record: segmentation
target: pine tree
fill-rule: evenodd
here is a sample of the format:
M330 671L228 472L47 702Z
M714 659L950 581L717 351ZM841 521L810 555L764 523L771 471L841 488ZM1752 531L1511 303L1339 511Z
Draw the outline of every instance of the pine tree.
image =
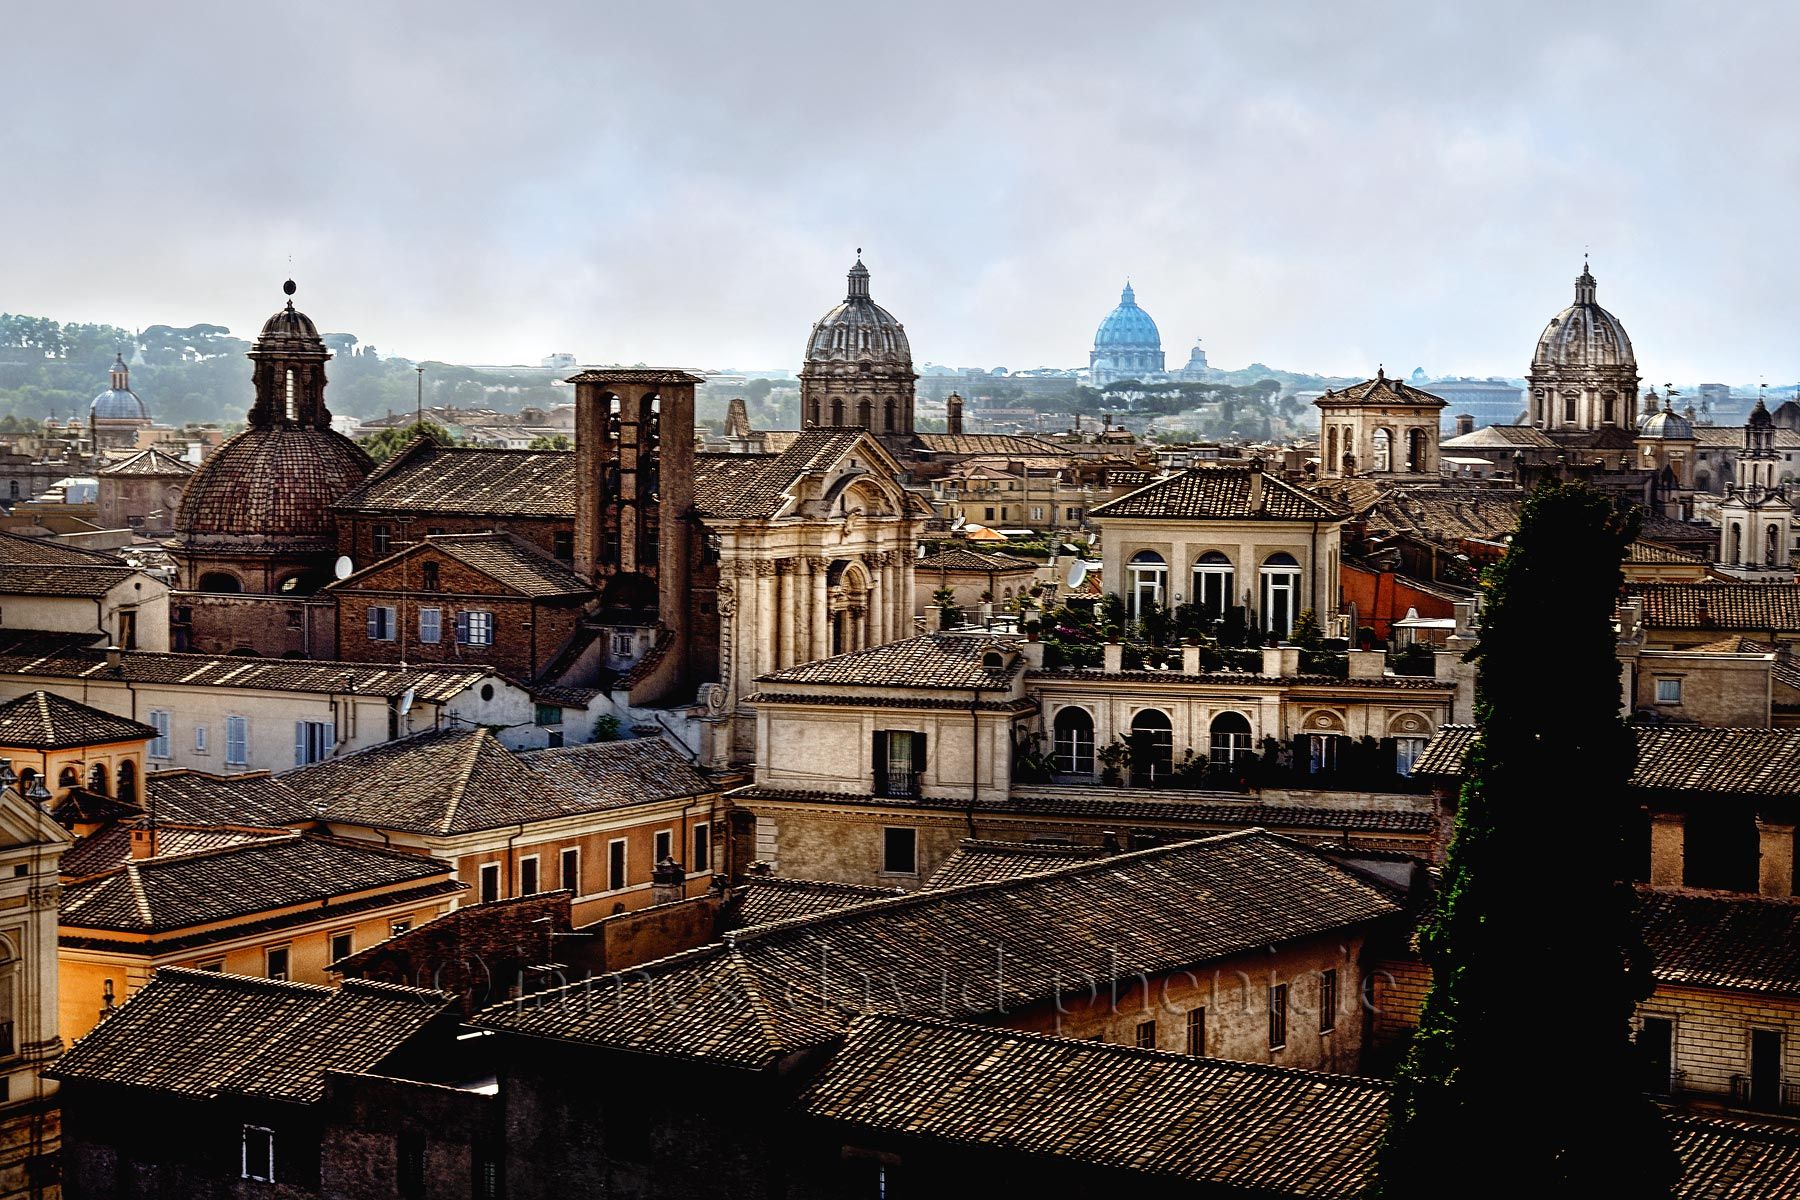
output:
M1629 1025L1636 1003L1650 993L1649 955L1637 933L1628 846L1633 739L1620 714L1620 676L1612 621L1624 553L1637 524L1586 485L1549 482L1529 495L1507 557L1493 569L1478 648L1477 725L1437 907L1420 932L1419 951L1434 974L1417 1033L1396 1083L1374 1191L1386 1200L1412 1200L1471 1191L1544 1200L1605 1195L1639 1198L1667 1196L1680 1168L1658 1110L1643 1092Z

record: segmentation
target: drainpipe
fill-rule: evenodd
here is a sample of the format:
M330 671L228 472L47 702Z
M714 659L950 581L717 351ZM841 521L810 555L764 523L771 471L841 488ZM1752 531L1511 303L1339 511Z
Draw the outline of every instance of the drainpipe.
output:
M515 842L524 833L525 825L522 821L516 831L509 836L506 849L505 864L503 868L503 877L507 891L517 891L516 871L516 865L514 857ZM505 895L496 897L496 901L505 898ZM481 900L477 892L477 904Z

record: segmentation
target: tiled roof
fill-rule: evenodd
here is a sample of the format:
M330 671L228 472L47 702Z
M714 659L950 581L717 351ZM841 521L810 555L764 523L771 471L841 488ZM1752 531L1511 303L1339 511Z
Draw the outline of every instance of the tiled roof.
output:
M1090 515L1097 518L1116 517L1185 520L1240 520L1244 519L1343 520L1347 512L1321 499L1317 494L1263 472L1261 504L1251 506L1251 471L1248 467L1200 466L1163 478L1092 509Z
M905 895L904 889L750 874L734 896L733 905L737 926L753 926L805 916L814 916L870 900Z
M1008 688L1025 664L1013 640L982 633L943 632L919 636L780 670L757 678L760 683L873 686L908 688L973 689L994 690ZM984 657L991 652L999 652L1005 661L999 666L984 665Z
M982 815L1015 815L1116 823L1133 822L1208 831L1258 827L1282 830L1399 835L1426 835L1436 830L1436 818L1428 810L1398 810L1269 804L1233 793L1158 792L1152 797L1139 791L1115 797L1075 788L1065 792L1048 789L1033 793L1015 792L1003 801L980 801L972 809ZM742 808L763 801L848 806L967 812L971 807L967 798L882 799L865 794L823 793L753 786L732 791L733 802Z
M737 1066L764 1067L785 1053L829 1038L854 1012L943 1013L945 978L961 981L960 996L982 995L995 1010L1013 1011L1054 997L1072 979L1108 979L1195 966L1293 939L1332 933L1402 912L1390 894L1307 847L1259 829L1124 854L1016 880L921 892L727 933L725 942L606 979L594 979L485 1011L478 1025L677 1057L720 1058Z
M821 427L804 430L789 448L775 456L697 455L695 473L695 505L701 515L720 517L768 518L777 515L794 483L804 475L829 469L869 434L862 428ZM749 459L762 465L757 469L727 461L734 458Z
M67 878L77 878L112 870L130 860L133 829L143 827L143 821L119 823L81 839L60 860L60 873ZM190 825L159 822L156 828L156 846L161 855L179 855L197 851L216 849L274 837L288 836L287 831L270 829L255 830L205 825Z
M1734 629L1756 631L1800 632L1800 584L1719 583L1673 584L1627 584L1625 592L1643 599L1643 621L1647 627L1665 629Z
M1718 449L1743 450L1745 445L1745 426L1694 425L1694 434L1699 448L1709 450ZM1775 448L1779 450L1800 450L1800 432L1780 427L1773 429Z
M582 810L608 809L704 795L717 791L717 786L663 738L638 739L595 743L526 752L518 757L523 764L553 782L560 791L573 798Z
M918 559L915 566L918 571L969 571L978 572L1001 571L1035 571L1038 564L1032 561L1003 554L985 554L958 547Z
M222 776L185 769L151 773L146 780L147 793L159 819L198 825L240 825L274 827L312 819L315 814L314 802L267 773Z
M1261 684L1278 682L1288 687L1314 687L1336 689L1382 688L1404 690L1451 690L1454 685L1450 680L1426 676L1385 675L1362 678L1343 678L1325 675L1274 676L1225 670L1187 674L1177 670L1133 670L1106 672L1096 668L1061 668L1052 670L1035 670L1031 672L1032 679L1097 679L1154 683Z
M190 475L196 470L195 466L158 450L151 448L140 451L121 461L102 469L99 474L111 476L146 476L157 477Z
M1800 900L1655 889L1639 886L1639 923L1647 946L1652 951L1654 977L1661 984L1728 989L1800 997Z
M585 369L564 381L570 383L692 385L699 385L707 381L701 376L673 369L623 368L608 368L602 367Z
M296 834L197 851L132 860L108 872L72 883L63 892L60 919L65 932L75 929L147 934L172 931L259 914L283 907L318 902L371 889L442 877L452 891L461 886L449 881L450 864L426 856Z
M1312 402L1321 408L1351 406L1385 406L1398 405L1443 408L1449 403L1440 397L1409 385L1402 380L1379 373L1377 377L1352 384L1340 389L1327 391Z
M0 595L36 595L101 597L137 574L133 569L122 565L110 566L96 564L34 565L13 563L0 565Z
M535 598L589 595L593 588L567 565L512 533L494 532L434 535L327 586L327 590L338 591L354 588L358 582L406 557L420 555L428 546L493 580L518 595Z
M1733 651L1739 653L1772 654L1776 657L1772 669L1772 674L1776 681L1790 688L1800 689L1800 663L1788 646L1749 639L1737 639Z
M341 511L416 512L426 514L575 518L576 453L569 451L530 451L442 446L424 437L409 449L394 456L332 507Z
M1061 843L1011 842L964 838L956 853L943 863L925 884L927 890L1022 877L1105 856L1108 852L1100 846Z
M112 554L73 547L51 540L0 532L0 565L61 566L100 566L121 567L125 565L120 559Z
M1388 1104L1388 1088L1377 1080L1169 1053L914 1017L867 1016L854 1021L843 1045L799 1097L802 1112L845 1125L943 1144L992 1148L1173 1180L1235 1195L1351 1198L1368 1183Z
M1676 1200L1787 1200L1800 1193L1800 1140L1791 1126L1670 1114L1665 1119L1685 1171L1675 1190Z
M1388 488L1364 517L1368 532L1376 534L1408 534L1439 543L1452 543L1465 539L1499 542L1517 531L1523 496L1519 491L1448 485L1442 486Z
M319 818L331 823L441 835L474 831L543 820L592 809L595 805L579 803L542 772L532 770L484 727L430 732L400 739L286 773L279 778L286 786L314 803Z
M85 648L91 637L36 635L12 641L0 637L0 674L14 674L51 680L121 680L131 683L295 691L324 694L347 693L397 698L411 690L419 701L447 701L493 674L491 667L449 664L404 668L388 665L179 653L125 652L117 667L110 665L105 650Z
M153 738L158 732L151 726L107 713L53 693L38 690L28 693L0 706L0 747L15 747L45 750L81 747Z
M452 1004L445 994L387 984L350 980L339 988L164 967L134 996L65 1054L48 1072L56 1079L128 1086L196 1098L247 1097L309 1103L322 1099L329 1071L369 1071L424 1030Z
M1440 441L1440 449L1444 451L1479 449L1552 449L1557 444L1541 430L1532 425L1488 425L1468 433Z
M1705 562L1700 557L1672 547L1641 539L1633 541L1627 548L1626 563L1700 565Z
M1789 799L1800 793L1800 729L1774 728L1737 729L1691 726L1634 726L1635 752L1631 786L1641 790L1696 793L1770 799ZM1415 774L1445 777L1460 777L1477 732L1472 725L1447 725L1440 728L1415 766Z
M334 430L304 427L248 428L225 441L187 481L175 523L180 540L255 537L281 544L284 539L335 540L331 508L336 501L356 490L373 468L373 461L363 449Z
M1022 435L986 434L946 434L920 433L914 435L914 444L933 454L960 456L991 454L1015 456L1024 455L1034 456L1063 457L1063 453L1059 447L1035 437Z
M743 703L750 705L779 704L795 705L873 707L892 709L938 710L1028 713L1039 711L1039 701L1030 696L1004 700L971 702L954 695L896 697L880 693L865 695L836 695L783 692L756 692L744 698Z

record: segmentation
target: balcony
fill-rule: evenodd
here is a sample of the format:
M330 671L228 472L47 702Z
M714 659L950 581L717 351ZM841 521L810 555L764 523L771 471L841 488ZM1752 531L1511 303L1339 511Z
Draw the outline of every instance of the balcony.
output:
M1674 1070L1669 1073L1665 1082L1661 1077L1654 1078L1646 1088L1647 1094L1670 1103L1707 1109L1722 1108L1792 1117L1800 1115L1800 1081L1766 1079L1760 1086L1747 1074L1730 1075L1723 1087L1709 1081L1690 1080L1686 1071Z
M876 770L874 781L874 793L877 797L915 799L919 797L919 774L918 770L890 767L883 770Z

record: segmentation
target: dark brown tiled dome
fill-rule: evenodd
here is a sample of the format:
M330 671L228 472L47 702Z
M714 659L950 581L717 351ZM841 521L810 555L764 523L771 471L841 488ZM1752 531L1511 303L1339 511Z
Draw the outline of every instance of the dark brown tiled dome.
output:
M373 468L373 460L351 440L333 430L302 427L248 429L225 442L187 482L176 528L184 540L209 536L336 539L330 506L353 490Z

